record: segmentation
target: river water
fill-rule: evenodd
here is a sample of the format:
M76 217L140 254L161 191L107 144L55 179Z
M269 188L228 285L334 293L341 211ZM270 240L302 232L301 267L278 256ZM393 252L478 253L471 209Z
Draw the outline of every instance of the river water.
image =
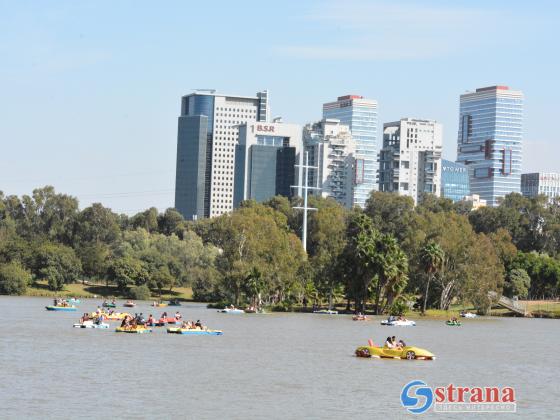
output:
M113 329L99 330L71 328L82 312L93 311L101 301L85 300L77 313L47 312L44 307L52 301L44 298L0 297L3 324L0 330L0 418L127 418L244 419L249 418L296 419L342 419L405 418L410 416L400 404L401 389L410 380L419 379L434 387L452 384L466 386L510 386L516 389L517 415L526 418L556 418L560 381L560 346L559 321L542 319L484 318L464 321L463 327L447 327L442 321L418 320L417 327L383 327L376 321L354 323L349 316L298 314L231 315L218 313L199 304L188 304L178 308L187 319L200 319L211 328L224 330L224 336L183 336L166 333L162 327L150 334L116 334ZM409 361L354 358L354 349L371 338L379 344L389 335L397 335L409 344L428 349L437 355L436 361ZM431 411L421 417L450 418L496 418L496 414L438 414ZM164 310L143 304L132 310L158 316ZM166 308L172 314L177 308Z

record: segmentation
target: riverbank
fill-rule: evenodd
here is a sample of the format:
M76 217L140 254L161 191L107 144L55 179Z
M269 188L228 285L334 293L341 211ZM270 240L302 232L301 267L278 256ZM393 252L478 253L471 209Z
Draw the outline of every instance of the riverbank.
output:
M129 296L123 294L118 290L116 286L92 283L78 283L65 285L63 290L59 291L52 291L48 289L46 282L38 282L28 286L24 296L37 297L65 297L88 298L106 298L129 299ZM187 287L178 287L171 292L167 292L160 295L153 295L150 300L167 300L174 299L182 301L192 301L192 289Z
M459 318L462 311L467 312L476 313L476 309L470 305L452 305L449 310L428 309L424 315L417 311L410 311L405 314L406 317L415 320L429 319L436 320L447 320L454 317ZM560 319L560 302L556 301L522 301L521 303L527 305L527 308L533 318L543 318ZM281 312L312 313L313 307L306 307L295 305L289 307L281 305L264 307L265 311L270 312ZM504 317L519 317L519 315L504 308L494 307L487 316ZM353 315L354 311L346 311L346 306L342 304L332 307L340 314ZM230 304L229 303L211 303L207 304L207 308L217 309L221 309ZM366 311L366 315L374 315L373 311Z

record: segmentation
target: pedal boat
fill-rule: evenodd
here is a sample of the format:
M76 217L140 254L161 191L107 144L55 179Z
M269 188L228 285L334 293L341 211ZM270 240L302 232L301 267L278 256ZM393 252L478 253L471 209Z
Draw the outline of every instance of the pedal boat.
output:
M412 346L406 346L401 349L391 349L386 347L368 346L361 346L356 349L355 353L357 357L374 358L399 359L402 360L435 360L436 356L427 350Z
M415 326L417 322L410 320L403 320L393 319L389 318L389 319L381 321L381 325L390 326Z
M171 327L172 328L167 328L167 333L186 335L223 335L223 331L219 330L206 330L198 328L192 329L175 328Z
M78 309L74 306L58 306L51 305L44 307L49 311L66 311L73 312L77 310Z
M147 333L151 333L152 329L142 327L130 328L122 327L118 327L114 330L117 332L128 333L134 333L138 334Z
M321 310L316 310L312 312L315 314L320 314L333 315L337 315L338 313L338 311L334 310L323 309Z
M83 328L102 329L108 329L110 325L106 323L102 323L98 324L90 320L87 321L82 322L84 323L77 323L73 324L74 329L75 328Z
M233 309L229 308L225 308L217 311L221 313L236 314L243 314L246 312L242 309L239 309L235 308Z

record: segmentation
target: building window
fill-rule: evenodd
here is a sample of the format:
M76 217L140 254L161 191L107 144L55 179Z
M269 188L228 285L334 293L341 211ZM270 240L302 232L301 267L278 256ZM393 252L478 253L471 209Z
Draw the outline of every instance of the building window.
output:
M502 159L503 157L502 166L502 174L507 175L511 174L512 170L512 150L510 149L503 149L502 152Z

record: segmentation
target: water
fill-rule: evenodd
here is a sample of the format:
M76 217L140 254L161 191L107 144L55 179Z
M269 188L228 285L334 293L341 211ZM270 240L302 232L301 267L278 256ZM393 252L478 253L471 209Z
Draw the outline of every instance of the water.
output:
M210 310L199 304L189 304L178 308L188 320L200 319L211 328L224 330L224 336L183 336L165 333L165 329L155 329L152 334L117 334L113 330L72 329L82 312L94 310L100 301L83 301L78 313L48 312L44 309L51 299L0 297L3 324L0 330L0 418L90 418L94 417L143 418L231 419L254 418L372 419L381 415L388 419L409 417L399 402L402 386L413 379L423 380L430 385L511 386L516 389L519 415L525 418L551 418L557 411L560 337L557 320L500 318L465 320L462 328L448 327L441 321L419 320L417 327L383 327L377 322L352 322L350 317L306 314L230 315ZM410 361L362 359L353 356L354 349L371 338L379 344L388 335L395 335L410 344L431 350L438 358L434 361ZM165 309L140 305L132 311L158 315ZM464 419L465 414L445 415L429 413L424 417ZM468 414L469 417L491 418L497 415ZM166 312L173 313L177 308L169 307Z

